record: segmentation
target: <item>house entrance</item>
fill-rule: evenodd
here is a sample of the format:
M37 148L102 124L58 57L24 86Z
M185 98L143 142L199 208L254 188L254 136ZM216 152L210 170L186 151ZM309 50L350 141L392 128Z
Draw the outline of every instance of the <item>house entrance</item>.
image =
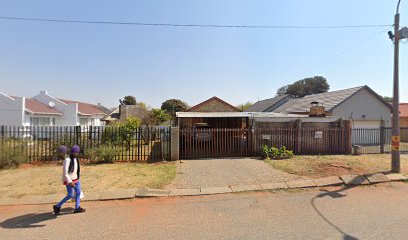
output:
M185 159L210 158L233 157L239 157L250 156L253 154L252 143L252 133L250 129L242 129L238 128L234 129L228 128L210 128L204 125L190 128L180 128L180 158Z

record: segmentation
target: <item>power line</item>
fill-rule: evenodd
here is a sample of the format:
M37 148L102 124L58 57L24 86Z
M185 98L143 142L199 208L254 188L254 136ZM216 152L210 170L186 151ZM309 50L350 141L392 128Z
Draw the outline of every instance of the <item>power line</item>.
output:
M144 26L163 27L177 27L200 28L237 28L260 29L336 29L359 28L378 28L389 27L394 26L389 24L379 25L337 25L315 26L309 26L287 25L231 25L209 24L184 24L162 23L131 22L105 21L95 21L81 20L59 19L32 18L20 17L12 17L0 16L0 20L26 21L39 22L69 23L84 24L94 24L117 25Z
M326 64L351 52L361 47L365 46L366 43L374 39L388 31L390 29L385 29L358 43L352 46L341 52L340 52L333 56L325 60L318 63L313 66L308 68L302 72L296 75L302 75L314 69L319 66Z

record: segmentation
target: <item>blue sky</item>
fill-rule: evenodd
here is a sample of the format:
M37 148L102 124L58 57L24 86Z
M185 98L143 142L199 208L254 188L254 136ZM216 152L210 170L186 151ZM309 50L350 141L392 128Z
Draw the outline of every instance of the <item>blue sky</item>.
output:
M233 104L273 97L279 87L309 76L321 75L327 78L332 90L367 85L382 95L392 96L393 46L385 33L392 28L324 29L232 29L176 28L123 26L25 22L0 20L0 91L11 95L32 96L42 90L47 90L53 96L95 103L100 102L110 107L118 105L118 99L126 95L131 95L153 107L159 107L165 99L178 98L194 105L213 96L217 96ZM242 0L170 1L162 0L130 1L44 1L1 0L0 5L0 16L141 22L191 24L268 25L299 25L303 26L381 24L392 24L396 1L372 0L324 0L246 1ZM400 49L401 59L400 91L401 101L408 102L408 44L402 44ZM408 25L408 1L401 0L401 26Z

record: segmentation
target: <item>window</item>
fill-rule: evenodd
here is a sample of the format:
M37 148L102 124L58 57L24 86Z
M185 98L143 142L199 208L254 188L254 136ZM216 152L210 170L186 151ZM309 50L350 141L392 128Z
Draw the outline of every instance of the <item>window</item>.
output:
M33 126L55 126L56 122L55 118L45 117L31 117L30 120L30 125Z
M80 120L80 125L83 126L88 126L89 125L88 120L88 118L82 118L78 119Z

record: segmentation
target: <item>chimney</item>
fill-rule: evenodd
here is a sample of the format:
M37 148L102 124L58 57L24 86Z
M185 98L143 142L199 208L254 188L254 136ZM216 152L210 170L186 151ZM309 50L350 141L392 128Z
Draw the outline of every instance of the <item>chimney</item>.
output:
M324 117L326 116L325 111L325 109L322 103L321 105L319 102L315 101L316 102L311 102L310 110L309 115L309 117Z
M127 117L127 105L120 105L119 108L119 120L125 120Z

